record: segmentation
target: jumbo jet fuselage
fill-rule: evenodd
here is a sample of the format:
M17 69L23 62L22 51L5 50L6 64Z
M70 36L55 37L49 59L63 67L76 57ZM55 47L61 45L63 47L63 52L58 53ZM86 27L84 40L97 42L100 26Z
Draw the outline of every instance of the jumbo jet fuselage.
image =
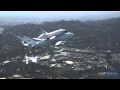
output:
M36 46L42 45L40 46L44 45L48 45L50 44L57 43L59 41L64 41L74 36L74 34L70 32L66 32L68 33L64 33L59 36L55 38L50 40L42 41L35 42Z

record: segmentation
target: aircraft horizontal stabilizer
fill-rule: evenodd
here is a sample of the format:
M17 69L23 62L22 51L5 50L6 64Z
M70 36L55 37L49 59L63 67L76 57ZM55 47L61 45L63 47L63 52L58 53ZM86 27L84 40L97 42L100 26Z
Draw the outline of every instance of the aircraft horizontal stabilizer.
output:
M23 39L19 36L15 36L19 39Z

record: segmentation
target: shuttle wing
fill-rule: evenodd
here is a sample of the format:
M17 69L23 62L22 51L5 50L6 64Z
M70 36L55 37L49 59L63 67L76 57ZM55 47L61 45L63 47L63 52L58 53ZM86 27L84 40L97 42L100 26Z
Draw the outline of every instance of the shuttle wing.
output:
M45 39L33 38L33 40L43 41L47 40Z
M55 39L56 36L53 36L49 38L50 40Z
M43 41L47 40L47 37L46 39L34 38L33 37L34 40ZM53 36L49 38L48 37L48 41L50 39L51 40L55 38L57 36Z

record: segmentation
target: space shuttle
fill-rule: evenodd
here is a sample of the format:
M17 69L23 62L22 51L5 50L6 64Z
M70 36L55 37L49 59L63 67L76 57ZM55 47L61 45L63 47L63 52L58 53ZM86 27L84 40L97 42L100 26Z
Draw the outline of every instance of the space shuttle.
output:
M42 33L38 38L32 38L35 40L46 40L53 39L57 36L63 33L68 32L64 29L60 29L58 30L57 30L50 32L49 33L43 30L42 31L41 29Z

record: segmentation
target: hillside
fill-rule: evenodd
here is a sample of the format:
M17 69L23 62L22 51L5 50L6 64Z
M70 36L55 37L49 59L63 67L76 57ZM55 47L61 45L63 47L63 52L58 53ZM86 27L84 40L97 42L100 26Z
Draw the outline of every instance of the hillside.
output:
M85 48L89 47L98 50L106 50L119 51L120 40L119 42L120 34L119 30L120 28L120 18L113 18L113 19L97 21L90 21L86 22L76 21L63 21L65 20L54 22L45 22L42 24L30 24L16 25L12 27L6 29L5 32L6 34L6 32L21 36L37 37L38 36L42 33L41 32L42 29L48 32L56 30L62 28L66 29L66 30L74 33L75 35L76 36L72 38L71 41L74 41L74 47L81 48Z
M114 18L112 19L96 21L88 21L84 22L78 21L67 21L61 20L63 21L49 22L45 22L41 24L34 24L30 23L26 24L21 24L12 26L0 25L1 27L5 29L4 34L0 34L0 64L1 70L5 71L0 77L4 77L5 76L8 78L14 77L11 75L18 73L16 74L21 74L22 77L35 78L100 78L97 75L101 73L104 74L102 78L108 78L105 76L104 72L108 73L105 71L112 67L113 68L119 68L120 64L119 58L120 46L120 39L119 41L120 35L120 18ZM32 49L32 53L29 53L29 49L21 44L21 41L16 38L17 35L21 36L28 36L32 38L40 35L42 29L48 32L50 32L62 28L75 34L75 36L67 41L67 43L65 43L64 47L59 47L60 50L49 50L40 48L40 47ZM27 65L23 62L22 61L25 57L27 55L32 55L30 54L35 55L46 55L44 56L50 55L50 57L48 61L42 62L36 63L38 64L32 63L31 63ZM93 76L86 74L85 72L93 74L97 76ZM7 60L9 60L9 63L2 63ZM72 65L67 62L71 60ZM14 65L14 68L10 67ZM40 52L35 52L36 50ZM9 70L7 69L5 68L9 68Z

